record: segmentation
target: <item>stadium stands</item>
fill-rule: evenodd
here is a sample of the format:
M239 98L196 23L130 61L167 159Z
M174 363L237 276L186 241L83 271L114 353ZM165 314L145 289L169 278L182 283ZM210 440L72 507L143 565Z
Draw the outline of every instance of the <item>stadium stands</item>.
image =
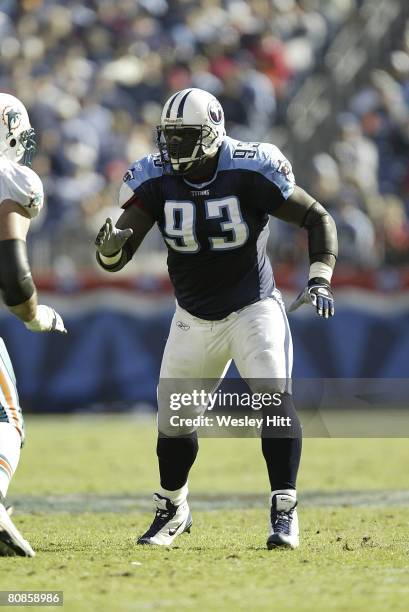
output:
M332 209L340 229L340 260L364 268L409 261L409 42L408 9L405 0L248 0L128 0L79 2L75 0L3 0L0 7L0 89L16 94L25 101L39 135L40 150L34 167L44 179L48 197L47 213L37 222L31 248L36 269L52 268L60 275L74 274L76 266L93 265L91 242L96 230L108 214L116 214L116 192L128 162L150 151L162 102L172 90L198 85L217 95L225 107L230 135L244 139L268 139L281 146L293 161L298 181ZM302 234L272 223L271 251L276 261L298 262L305 246ZM163 270L163 245L154 231L144 248L150 256L134 265Z

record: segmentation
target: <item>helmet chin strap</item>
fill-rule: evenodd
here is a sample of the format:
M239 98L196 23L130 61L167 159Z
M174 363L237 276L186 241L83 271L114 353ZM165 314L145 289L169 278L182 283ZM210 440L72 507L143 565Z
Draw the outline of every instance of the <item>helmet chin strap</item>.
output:
M178 165L184 167L183 172L186 172L192 169L201 165L206 158L203 149L201 148L202 144L198 141L192 152L190 160L185 162L181 161ZM200 157L199 152L203 153Z
M183 174L184 174L200 166L206 161L207 157L196 158L197 153L198 153L200 148L200 144L197 144L192 154L192 158L188 161L178 161L176 158L174 161L170 158L171 163L174 170Z
M170 160L173 170L180 173L184 173L189 171L194 164L195 166L195 162L194 160L189 162L180 162L175 159L175 161L171 157Z
M194 182L204 182L210 179L214 176L217 166L219 157L220 149L212 156L204 158L196 165L192 169L183 174L190 180Z

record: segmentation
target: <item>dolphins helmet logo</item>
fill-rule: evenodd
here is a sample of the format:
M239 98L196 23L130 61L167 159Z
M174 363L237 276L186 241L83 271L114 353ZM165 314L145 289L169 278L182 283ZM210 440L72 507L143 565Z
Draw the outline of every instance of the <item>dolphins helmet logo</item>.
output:
M221 106L217 100L212 100L209 104L208 109L208 113L210 118L213 123L217 125L221 123L223 118L223 112Z
M6 107L3 111L2 117L3 123L7 126L8 132L6 139L13 135L14 130L20 126L21 122L21 112L11 107Z

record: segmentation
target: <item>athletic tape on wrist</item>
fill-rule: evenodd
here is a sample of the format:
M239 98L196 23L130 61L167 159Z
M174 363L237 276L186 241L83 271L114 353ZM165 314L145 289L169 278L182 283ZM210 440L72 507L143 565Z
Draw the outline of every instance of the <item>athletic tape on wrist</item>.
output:
M114 255L112 256L104 256L103 254L99 253L100 258L103 263L109 266L113 266L119 262L122 256L122 249L120 249L120 251Z
M333 271L330 265L320 262L315 262L310 265L309 276L309 280L316 277L323 278L329 282L330 284L331 280Z

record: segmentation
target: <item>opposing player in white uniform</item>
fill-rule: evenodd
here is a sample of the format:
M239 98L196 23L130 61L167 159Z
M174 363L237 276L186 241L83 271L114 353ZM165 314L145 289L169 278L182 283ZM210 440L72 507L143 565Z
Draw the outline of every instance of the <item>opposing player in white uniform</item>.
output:
M37 304L37 293L32 279L26 251L26 237L30 224L30 219L38 215L43 205L43 187L40 178L30 167L35 148L35 134L24 106L16 97L0 92L0 288L3 300L8 309L24 323L28 330L36 332L58 331L65 334L63 321L53 308ZM16 386L16 381L11 362L3 341L0 338L0 556L34 556L34 551L14 525L5 506L5 500L10 482L16 470L24 437L24 424Z
M177 306L163 357L158 390L158 436L157 449L161 486L155 494L156 514L151 526L138 540L138 544L169 545L180 534L190 529L192 522L187 500L189 471L199 450L195 428L180 418L175 425L170 408L170 392L201 390L210 391L217 387L231 358L254 393L281 394L280 413L290 419L291 426L273 432L269 426L269 410L263 410L262 447L271 487L270 524L267 547L284 546L296 548L299 542L297 513L296 480L301 454L301 429L291 396L292 342L284 305L275 284L270 262L266 253L269 215L305 228L309 239L310 274L307 286L293 306L310 303L325 320L334 315L334 302L330 284L337 253L336 225L324 208L296 184L291 166L278 148L268 143L241 143L225 135L223 110L216 98L201 89L187 89L174 94L165 104L158 129L159 155L149 155L133 164L125 175L119 198L124 211L114 228L110 218L101 229L96 240L98 263L107 270L118 271L130 260L149 229L156 221L168 248L168 269L175 291ZM179 417L194 417L203 412L207 406L188 406L177 413Z

